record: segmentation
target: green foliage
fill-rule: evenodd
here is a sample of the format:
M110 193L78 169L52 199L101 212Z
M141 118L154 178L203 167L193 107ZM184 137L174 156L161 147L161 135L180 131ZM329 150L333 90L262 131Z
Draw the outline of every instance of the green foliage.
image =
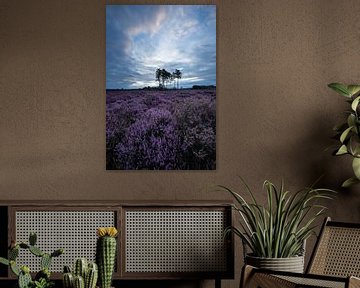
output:
M37 237L35 233L30 233L29 240L29 244L22 242L18 243L12 242L8 252L8 260L0 256L0 264L3 264L9 266L14 274L18 277L18 284L19 288L48 288L53 286L53 282L50 279L50 273L49 268L53 257L59 256L64 253L63 249L59 249L50 254L43 252L39 247L35 246ZM34 281L32 280L29 267L24 265L20 267L16 262L20 249L28 250L29 252L38 257L41 257L41 270L36 275Z
M77 276L82 276L83 279L85 279L85 277L87 270L88 262L86 258L79 258L75 261L74 274Z
M31 232L29 236L29 243L31 246L35 246L37 241L37 237L36 233L32 232Z
M38 248L39 247L33 246L32 245L29 247L29 251L34 255L40 257L42 257L44 253Z
M9 249L8 254L9 260L16 260L17 256L18 258L19 252L19 246L15 246L14 248Z
M41 269L49 269L51 264L52 258L52 256L50 254L46 253L44 253L41 258L41 262L40 263Z
M29 288L32 282L32 279L28 271L27 272L23 271L21 271L18 277L18 284L19 288Z
M34 281L32 287L33 288L50 288L54 286L54 282L50 282L46 279L42 278L37 281Z
M241 179L245 187L246 192L251 198L251 202L246 201L240 194L231 189L224 186L219 186L221 190L229 192L237 202L233 207L240 215L239 228L233 226L226 229L225 234L232 232L243 240L243 243L249 247L253 254L253 256L271 258L286 258L301 255L303 245L305 240L309 238L314 232L316 219L325 212L326 207L318 204L318 200L325 199L331 199L331 195L334 191L327 189L323 189L305 188L294 193L285 190L282 182L280 189L267 180L263 183L267 194L267 205L264 206L258 203L252 192L243 179Z
M333 130L336 132L336 135L339 140L339 145L333 154L339 156L348 154L353 157L353 165L352 165L355 177L352 177L343 182L342 187L348 187L352 185L360 183L360 169L359 160L355 160L360 158L360 111L359 105L360 99L360 85L346 85L339 83L332 83L327 86L332 89L339 94L346 97L346 101L350 104L350 108L347 112L347 117L345 122L339 125L335 126Z
M97 283L98 275L98 268L96 264L91 262L89 264L86 258L77 258L74 264L74 272L72 273L69 266L64 266L64 271L62 279L64 288L95 288Z
M0 258L0 263L8 266L9 264L9 260L5 258L1 257Z
M87 272L85 278L85 288L95 288L96 286L97 281L98 277L98 268L96 263L89 263Z
M67 272L63 273L63 278L62 276L63 287L66 288L73 288L74 278L73 274L70 272Z
M85 285L83 277L79 275L78 275L74 277L74 286L72 287L77 288L85 288Z
M109 236L102 236L97 239L96 254L96 259L99 270L99 283L101 288L111 288L112 274L113 274L116 255L116 238Z

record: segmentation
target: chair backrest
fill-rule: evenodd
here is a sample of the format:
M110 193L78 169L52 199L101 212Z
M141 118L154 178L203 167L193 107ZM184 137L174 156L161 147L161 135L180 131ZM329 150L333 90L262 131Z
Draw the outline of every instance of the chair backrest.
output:
M351 223L335 222L328 218L326 218L321 230L320 235L316 244L307 269L307 273L322 275L337 276L353 276L360 277L360 224Z

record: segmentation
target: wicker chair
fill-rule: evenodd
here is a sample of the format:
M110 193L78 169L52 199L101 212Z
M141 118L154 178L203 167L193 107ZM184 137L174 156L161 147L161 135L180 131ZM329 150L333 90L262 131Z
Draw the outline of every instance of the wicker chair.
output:
M248 265L244 266L240 283L240 287L245 288L255 288L296 287L324 287L339 288L337 287L351 288L360 287L360 248L360 224L354 224L331 221L331 218L326 218L323 225L305 274L273 271L255 268Z

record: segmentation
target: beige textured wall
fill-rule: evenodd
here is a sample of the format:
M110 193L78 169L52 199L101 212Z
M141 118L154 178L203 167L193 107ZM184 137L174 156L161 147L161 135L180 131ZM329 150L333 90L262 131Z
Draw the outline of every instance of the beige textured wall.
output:
M264 198L261 186L264 179L270 179L278 183L283 179L289 188L294 189L309 184L321 174L326 173L322 181L323 186L337 189L351 171L350 164L345 158L334 158L324 149L331 144L332 126L339 121L346 106L342 98L331 92L325 85L333 81L360 82L360 22L356 20L360 12L360 1L307 0L300 1L270 0L218 0L122 1L129 4L160 3L188 4L193 3L217 3L217 167L217 171L149 172L105 171L105 1L93 0L0 0L0 200L25 199L134 199L191 200L224 199L228 196L207 190L208 184L219 183L235 187L240 185L235 175L242 175L254 189L259 197ZM341 191L328 213L336 219L360 222L360 195L359 186L347 191ZM225 287L237 287L238 275L236 281L226 281ZM240 259L235 269L240 270ZM123 3L119 0L110 3Z

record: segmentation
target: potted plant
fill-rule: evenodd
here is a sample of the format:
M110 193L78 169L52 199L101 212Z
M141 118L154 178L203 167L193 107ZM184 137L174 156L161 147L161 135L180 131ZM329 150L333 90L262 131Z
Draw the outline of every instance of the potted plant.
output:
M295 193L285 190L282 182L280 189L268 180L264 181L264 186L267 196L267 202L265 206L260 204L256 199L253 193L246 183L241 179L252 201L247 201L238 193L231 189L224 186L218 186L223 190L229 192L234 198L236 202L233 206L240 216L239 227L232 226L227 228L225 233L233 232L235 235L240 237L245 248L244 253L245 263L256 267L274 270L283 271L298 272L302 273L304 268L304 250L305 242L314 232L316 219L324 213L326 207L318 204L318 200L325 199L331 199L331 195L334 191L327 189L315 189L311 187L302 189ZM250 249L250 253L245 252Z
M65 251L62 249L58 249L50 253L45 253L36 245L37 237L36 233L30 233L29 239L29 243L22 242L16 243L17 242L12 242L8 252L8 259L6 258L0 257L0 263L5 265L10 266L11 271L18 277L18 288L49 288L54 286L54 282L50 280L51 273L49 269L53 258L62 255ZM20 249L27 250L35 256L40 258L40 266L41 270L36 274L33 280L30 272L30 268L25 265L19 265L16 261L20 253Z
M98 277L98 267L96 263L90 262L85 258L81 257L82 258L77 258L75 262L73 268L73 272L69 266L64 266L64 272L62 278L63 288L72 288L76 287L83 288L96 288L96 285Z
M360 110L359 106L360 96L360 85L346 85L339 83L332 83L327 86L332 89L342 96L346 97L347 101L350 105L350 110L346 112L347 116L346 122L340 124L334 127L334 131L338 134L336 136L339 140L339 144L333 154L339 156L349 154L352 158L352 166L354 174L354 177L352 177L343 182L342 187L348 187L354 184L360 183Z

